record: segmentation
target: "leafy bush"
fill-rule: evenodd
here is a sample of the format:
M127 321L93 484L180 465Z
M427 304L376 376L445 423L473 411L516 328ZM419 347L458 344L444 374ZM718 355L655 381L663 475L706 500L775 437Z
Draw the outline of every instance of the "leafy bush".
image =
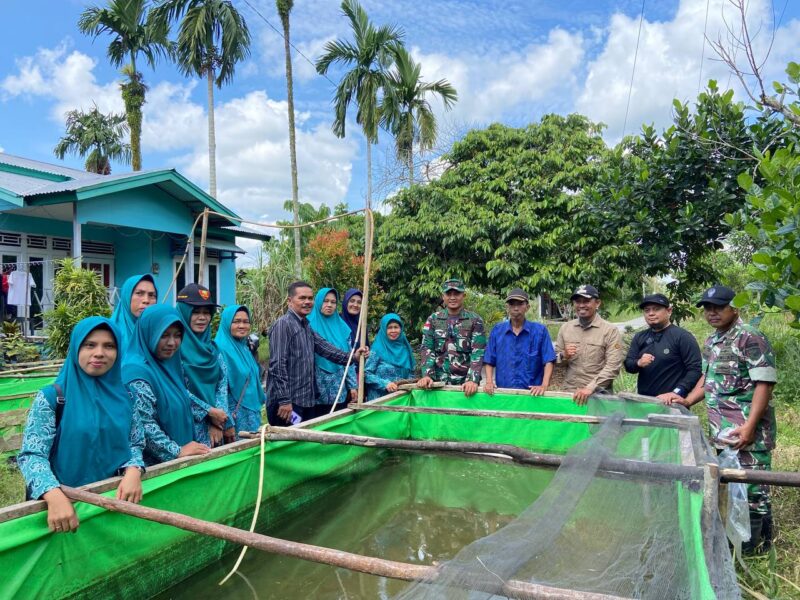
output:
M236 299L237 303L246 305L250 311L253 331L260 334L266 330L273 322L285 312L288 285L295 280L293 269L294 253L290 243L273 240L264 244L257 258L256 267L238 270L237 277Z
M3 322L3 332L5 336L2 342L2 353L5 360L15 362L24 362L37 360L41 357L38 348L33 344L28 343L23 336L17 323Z
M100 279L99 274L92 270L81 268L77 262L68 258L57 262L57 272L53 282L54 308L44 313L46 341L45 346L53 357L65 358L68 350L70 336L74 326L82 319L91 316L109 316L111 311L107 291Z

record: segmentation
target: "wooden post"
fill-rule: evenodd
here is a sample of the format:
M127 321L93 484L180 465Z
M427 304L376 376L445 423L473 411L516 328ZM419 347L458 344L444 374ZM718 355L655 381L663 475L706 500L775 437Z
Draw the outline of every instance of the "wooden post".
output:
M281 539L191 517L181 514L147 507L98 495L83 490L62 486L62 490L69 499L95 505L112 511L232 542L265 551L378 576L408 581L435 581L440 572L435 566L417 565L356 554L334 549ZM581 591L576 591L513 580L503 581L489 575L484 579L471 575L466 578L472 581L456 584L465 589L479 589L516 599L527 600L546 598L552 600L620 600L620 597Z
M209 211L206 207L203 212L203 216L201 232L198 279L197 283L200 285L204 285L204 269L206 250L206 243Z
M361 314L361 319L359 333L359 339L362 347L366 345L367 333L368 308L371 264L372 254L373 230L373 215L371 210L368 206L365 215L365 254L363 288ZM363 355L359 356L358 389L357 401L359 405L364 402L365 380L365 360Z

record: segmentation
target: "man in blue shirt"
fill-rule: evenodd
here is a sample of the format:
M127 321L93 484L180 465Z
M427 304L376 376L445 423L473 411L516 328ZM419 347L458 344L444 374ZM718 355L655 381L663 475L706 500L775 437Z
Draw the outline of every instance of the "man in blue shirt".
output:
M486 371L486 382L483 390L489 394L493 394L496 387L505 388L530 389L532 395L543 395L549 386L556 354L548 331L544 325L526 320L525 316L529 306L529 295L521 289L515 287L508 295L506 301L509 320L496 325L491 332L484 356L484 364Z

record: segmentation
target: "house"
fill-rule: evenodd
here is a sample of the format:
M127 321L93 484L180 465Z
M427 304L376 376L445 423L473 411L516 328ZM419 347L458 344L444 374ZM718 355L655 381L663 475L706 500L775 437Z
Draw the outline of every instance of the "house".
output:
M169 294L173 303L177 289L199 277L200 227L194 232L193 252L186 251L189 234L197 217L206 208L219 214L209 216L202 280L219 304L232 304L235 300L235 257L245 251L236 245L236 236L266 241L268 236L241 229L238 216L172 168L107 175L101 175L0 153L0 255L4 271L16 268L29 271L35 283L29 312L37 329L41 323L38 314L53 306L52 283L56 260L66 257L81 257L83 265L99 272L113 305L118 298L117 289L132 274L153 272L161 296L166 293L186 252L186 265L178 275L176 284Z

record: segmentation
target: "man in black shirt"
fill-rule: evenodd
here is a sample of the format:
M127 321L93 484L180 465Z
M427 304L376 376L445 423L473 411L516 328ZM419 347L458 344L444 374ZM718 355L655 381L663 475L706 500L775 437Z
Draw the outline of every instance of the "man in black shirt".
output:
M633 339L624 364L626 371L630 373L638 373L637 389L640 394L657 397L666 401L674 401L684 398L694 387L701 375L702 363L700 348L694 336L687 331L670 323L672 309L669 301L662 293L645 296L639 305L649 328L636 334Z

